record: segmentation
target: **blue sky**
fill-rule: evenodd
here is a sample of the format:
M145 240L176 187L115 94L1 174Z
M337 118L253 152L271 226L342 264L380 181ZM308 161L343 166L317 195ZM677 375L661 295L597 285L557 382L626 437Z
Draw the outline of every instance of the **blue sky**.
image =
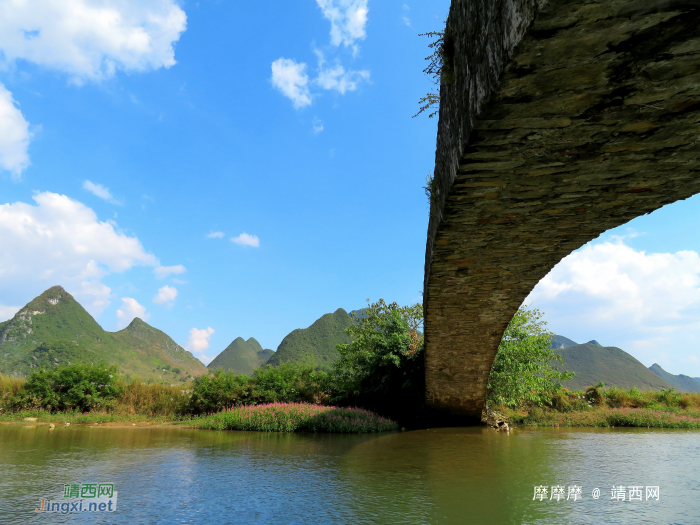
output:
M431 84L422 73L429 40L417 34L440 29L449 9L449 1L310 0L275 3L154 0L36 0L31 8L15 3L0 4L0 234L0 320L10 318L18 308L50 286L61 283L109 330L118 330L138 314L207 362L237 337L253 337L274 350L285 335L340 307L350 311L380 297L405 304L421 301L428 205L422 187L434 164L436 120L411 118ZM700 218L697 198L668 207L607 234L561 263L527 300L545 311L552 330L581 342L592 338L627 349L648 366L656 360L671 372L700 376L698 343L700 299L697 228Z

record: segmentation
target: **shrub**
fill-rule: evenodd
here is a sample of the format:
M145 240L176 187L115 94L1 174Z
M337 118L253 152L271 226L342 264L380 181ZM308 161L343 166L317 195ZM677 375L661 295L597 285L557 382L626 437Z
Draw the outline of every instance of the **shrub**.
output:
M670 407L676 407L680 405L681 397L679 393L675 392L673 388L667 390L663 389L657 395L657 401Z
M602 388L602 383L598 384L600 385L588 387L586 390L585 395L586 400L596 405L601 405L605 404L605 399L603 395L599 389Z
M251 398L252 403L265 403L286 402L290 403L305 402L321 403L328 397L326 373L319 371L314 371L312 367L296 366L288 363L284 363L276 367L268 365L256 369L251 380L252 387Z
M107 408L111 406L113 400L121 394L120 388L117 384L117 366L75 364L70 366L48 370L42 368L32 374L27 380L22 389L13 400L13 404L16 409L29 408L40 408L51 411L79 410L85 412L97 408Z
M226 371L217 368L213 374L205 374L194 379L192 394L188 404L188 411L194 414L210 413L217 412L225 408L241 404L250 398L251 385L247 376L243 375L238 375L231 371Z

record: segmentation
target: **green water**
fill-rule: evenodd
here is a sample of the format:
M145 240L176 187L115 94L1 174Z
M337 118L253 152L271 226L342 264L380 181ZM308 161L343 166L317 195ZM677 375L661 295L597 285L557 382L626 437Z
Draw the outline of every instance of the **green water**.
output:
M260 433L201 431L174 428L140 429L61 427L50 433L45 426L0 426L0 524L49 523L261 523L512 524L596 524L601 523L700 524L700 435L697 431L640 429L575 430L559 429L516 430L509 435L482 428L438 429L376 435L270 434ZM115 513L36 514L41 498L63 501L64 484L113 482L119 497ZM534 485L582 486L582 499L533 501ZM659 486L659 500L611 501L611 486ZM592 499L593 488L601 489L600 499Z

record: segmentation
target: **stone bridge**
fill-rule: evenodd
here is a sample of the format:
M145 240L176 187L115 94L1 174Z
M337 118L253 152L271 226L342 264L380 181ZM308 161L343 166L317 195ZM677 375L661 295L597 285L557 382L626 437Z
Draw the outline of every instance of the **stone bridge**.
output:
M424 289L427 403L433 410L463 420L481 415L489 372L505 327L531 290L562 258L609 229L668 204L700 192L700 0L453 0L446 27L436 159L426 254Z

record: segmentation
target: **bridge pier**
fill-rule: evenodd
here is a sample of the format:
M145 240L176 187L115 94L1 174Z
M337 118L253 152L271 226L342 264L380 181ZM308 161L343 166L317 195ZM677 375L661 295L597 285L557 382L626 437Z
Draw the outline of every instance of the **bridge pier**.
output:
M449 83L442 83L433 194L427 244L424 289L426 364L426 400L429 408L456 421L478 419L484 406L489 371L506 325L532 289L562 258L609 229L670 203L700 193L700 31L700 2L695 0L453 0L445 34L445 66Z

